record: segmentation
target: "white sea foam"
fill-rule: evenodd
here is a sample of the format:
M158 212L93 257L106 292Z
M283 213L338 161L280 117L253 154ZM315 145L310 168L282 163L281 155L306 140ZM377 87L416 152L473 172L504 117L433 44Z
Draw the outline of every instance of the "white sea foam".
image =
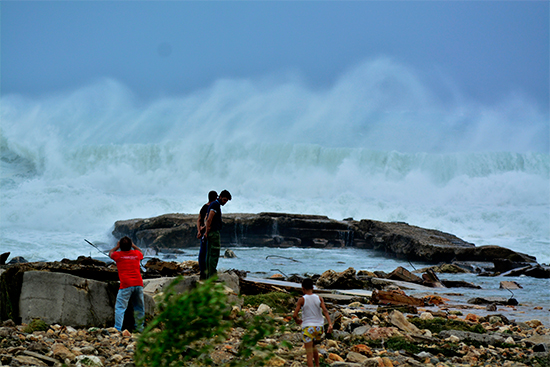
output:
M440 101L409 69L384 58L365 63L345 74L328 90L312 90L297 81L220 80L210 88L188 95L141 102L128 89L114 80L105 80L70 93L33 99L17 96L2 97L0 249L33 259L73 258L90 250L82 238L112 243L109 233L115 220L177 212L196 213L210 189L229 189L235 198L223 209L229 212L259 212L266 211L321 214L337 219L349 217L405 222L449 232L479 245L490 244L501 245L537 256L539 262L550 262L550 170L548 117L525 98L513 97L497 106L482 106L467 102Z

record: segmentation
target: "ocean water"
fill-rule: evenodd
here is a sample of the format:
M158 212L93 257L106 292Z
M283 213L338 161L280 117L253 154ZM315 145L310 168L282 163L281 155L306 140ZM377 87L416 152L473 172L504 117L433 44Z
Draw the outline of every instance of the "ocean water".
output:
M296 77L220 80L209 87L187 95L163 96L144 101L116 80L104 79L75 90L41 96L3 95L1 102L0 149L0 251L26 257L28 261L74 258L94 251L83 239L87 239L107 249L116 241L111 235L115 220L149 217L173 212L197 213L210 191L228 189L234 197L224 208L225 212L281 212L325 215L336 220L346 218L397 221L448 232L477 245L498 245L536 256L540 263L550 263L550 193L549 116L526 97L515 94L492 106L480 105L451 89L443 98L408 67L386 59L375 59L347 71L327 89L313 89ZM312 261L321 273L328 264L317 261L331 252L324 250ZM252 261L242 267L255 267Z

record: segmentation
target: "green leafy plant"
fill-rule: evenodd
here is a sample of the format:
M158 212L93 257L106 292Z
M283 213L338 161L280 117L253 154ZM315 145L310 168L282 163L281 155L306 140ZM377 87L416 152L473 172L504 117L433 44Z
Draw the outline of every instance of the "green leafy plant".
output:
M147 326L141 335L138 342L135 355L136 366L148 366L157 367L180 366L183 362L206 355L205 362L209 364L208 354L213 348L213 344L226 338L226 333L230 326L230 322L225 320L229 315L230 310L226 302L227 298L223 291L223 287L210 279L199 285L191 292L179 294L174 293L174 287L182 278L178 278L169 286L159 307L160 312Z
M277 331L277 325L273 319L265 315L257 315L251 318L247 318L241 313L234 322L228 319L232 309L227 300L222 285L212 278L200 284L192 291L180 294L174 293L174 287L181 278L171 284L168 288L159 304L159 313L147 326L138 341L134 358L136 366L164 367L194 365L192 366L213 365L210 355L214 348L228 338L228 332L236 323L244 329L239 346L232 359L227 365L233 367L255 365L262 365L274 355L272 351L277 347L260 341Z

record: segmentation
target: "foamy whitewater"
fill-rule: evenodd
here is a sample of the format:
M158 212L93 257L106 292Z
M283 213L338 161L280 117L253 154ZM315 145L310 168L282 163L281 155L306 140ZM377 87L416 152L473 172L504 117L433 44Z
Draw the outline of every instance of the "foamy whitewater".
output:
M34 98L18 95L1 97L1 182L0 251L32 261L51 260L98 254L84 239L99 243L107 250L115 241L111 234L115 220L149 217L172 212L197 213L209 190L229 189L234 198L224 208L224 212L282 212L326 215L334 219L352 218L398 221L452 233L477 245L498 245L536 256L540 263L550 263L550 196L549 117L527 98L515 94L500 103L488 106L469 101L455 90L448 90L444 99L405 66L383 58L366 62L342 75L331 87L321 90L310 88L298 78L242 80L220 80L209 88L180 96L165 96L144 102L116 80L104 79L77 90ZM342 266L360 267L361 255L353 254Z

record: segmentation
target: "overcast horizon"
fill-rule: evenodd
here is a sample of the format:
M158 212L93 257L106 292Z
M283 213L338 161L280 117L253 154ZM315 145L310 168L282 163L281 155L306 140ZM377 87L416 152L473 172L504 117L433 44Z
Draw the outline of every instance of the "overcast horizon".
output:
M531 102L545 114L549 112L549 3L544 1L516 2L371 2L182 2L108 2L33 2L1 1L1 96L16 94L33 98L72 91L108 78L126 85L138 99L150 100L167 96L184 95L210 87L220 80L252 80L263 82L294 80L313 90L329 89L340 77L364 62L383 57L408 67L443 100L460 97L480 104L495 105L514 95Z

